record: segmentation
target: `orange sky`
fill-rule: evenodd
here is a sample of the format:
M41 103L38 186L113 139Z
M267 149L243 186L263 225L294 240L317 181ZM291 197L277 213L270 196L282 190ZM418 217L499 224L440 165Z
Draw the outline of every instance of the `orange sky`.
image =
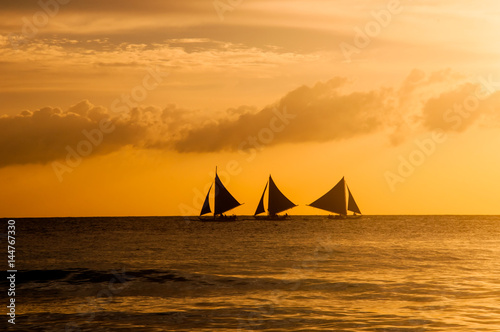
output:
M212 1L192 0L185 2L145 0L97 1L56 0L19 2L9 0L2 3L0 26L0 107L0 215L4 217L41 216L174 215L197 214L217 164L222 181L243 205L231 212L252 215L270 172L279 188L298 205L290 214L314 214L322 212L305 206L326 192L344 175L364 214L499 214L500 157L498 153L500 117L499 18L500 7L496 1L379 1L218 1L215 9Z

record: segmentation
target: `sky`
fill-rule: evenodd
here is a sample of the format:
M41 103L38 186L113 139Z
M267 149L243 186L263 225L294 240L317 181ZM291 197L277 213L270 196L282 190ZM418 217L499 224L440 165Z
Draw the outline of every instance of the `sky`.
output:
M230 213L253 214L270 173L278 187L298 206L288 214L319 214L324 212L306 206L328 191L344 176L363 214L500 214L500 154L496 153L500 144L500 20L500 4L491 0L474 3L463 0L286 1L282 0L99 1L61 0L21 1L2 0L0 27L0 216L6 217L198 215L216 169L225 186L243 205Z

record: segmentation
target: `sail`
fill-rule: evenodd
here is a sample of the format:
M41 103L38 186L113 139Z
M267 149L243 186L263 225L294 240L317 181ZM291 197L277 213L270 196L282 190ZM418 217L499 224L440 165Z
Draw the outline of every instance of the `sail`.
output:
M361 214L360 210L353 197L348 186L347 185L348 193L348 210L355 213Z
M267 182L262 195L257 208L254 215L257 215L261 213L265 212L264 203L264 196L268 185Z
M269 178L269 194L268 209L270 216L278 213L296 206L293 202L292 202L278 189L273 180L271 176Z
M229 192L223 185L216 173L215 184L215 197L214 210L214 214L217 215L221 214L238 206L241 205Z
M342 178L331 190L321 197L309 205L311 206L338 214L347 215L346 192L345 187L346 187L344 178Z
M209 202L209 197L212 186L213 185L211 185L207 194L201 211L200 216L209 213L211 213L211 210Z

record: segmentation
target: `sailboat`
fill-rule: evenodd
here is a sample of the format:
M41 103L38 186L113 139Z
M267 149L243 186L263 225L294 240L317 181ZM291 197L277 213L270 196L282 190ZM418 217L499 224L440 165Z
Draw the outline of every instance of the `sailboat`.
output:
M349 216L351 218L357 218L361 217L361 212L352 194L343 177L333 188L324 195L309 205L313 207L331 212L337 215L331 215L328 217L334 219L341 218L348 218L348 211L355 213Z
M258 205L253 218L259 219L270 220L277 220L284 219L288 218L288 214L282 215L277 214L294 207L297 205L290 201L278 188L270 175L265 187ZM268 216L257 216L260 214L265 212L264 204L264 200L265 194L268 188Z
M217 169L216 167L215 178L215 182L214 208L214 212L213 217L201 217L204 215L212 212L210 205L209 198L213 183L210 187L205 199L199 218L202 221L234 221L237 219L235 215L229 216L225 216L224 213L236 207L241 205L229 192L224 186L221 181L217 174Z

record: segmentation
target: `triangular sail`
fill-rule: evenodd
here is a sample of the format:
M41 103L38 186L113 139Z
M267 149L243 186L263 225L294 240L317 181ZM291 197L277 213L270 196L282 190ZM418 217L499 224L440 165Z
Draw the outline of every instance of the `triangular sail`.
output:
M265 212L264 203L264 196L268 185L267 182L262 195L257 208L254 215L259 215L257 214L263 213Z
M360 210L353 197L348 186L347 185L348 193L348 210L355 213L361 214Z
M270 215L274 215L278 213L286 210L296 206L297 205L292 202L278 189L273 180L271 176L269 178L269 191L268 210Z
M331 212L343 215L347 215L346 192L346 187L344 178L342 178L331 190L321 197L309 205L311 206Z
M212 186L213 185L211 185L207 194L201 211L200 216L209 213L211 213L211 210L209 202L209 197Z
M217 215L221 214L238 206L241 205L229 192L223 185L216 173L215 182L215 197L214 210L214 214Z

